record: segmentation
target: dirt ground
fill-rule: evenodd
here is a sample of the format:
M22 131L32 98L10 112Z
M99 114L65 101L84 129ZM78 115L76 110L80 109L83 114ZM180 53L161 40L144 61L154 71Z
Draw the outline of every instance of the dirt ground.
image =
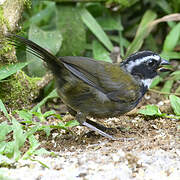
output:
M71 128L74 134L68 133L67 132L54 130L48 138L42 133L37 135L42 145L40 145L48 150L55 152L56 156L37 156L33 158L46 164L49 168L44 168L40 163L28 160L20 160L15 166L15 168L1 168L1 172L6 175L6 178L20 180L39 180L78 179L87 180L85 179L122 180L134 179L141 180L155 180L160 179L164 180L168 179L173 180L180 180L180 122L173 119L167 119L152 117L145 117L137 114L138 108L126 115L115 118L104 119L98 120L98 122L114 129L113 136L120 139L116 141L109 140L95 133L90 132L87 128L78 126ZM142 107L146 104L158 104L162 112L172 113L169 101L163 98L159 94L151 93L147 93L138 107ZM66 115L64 119L72 119L71 115Z

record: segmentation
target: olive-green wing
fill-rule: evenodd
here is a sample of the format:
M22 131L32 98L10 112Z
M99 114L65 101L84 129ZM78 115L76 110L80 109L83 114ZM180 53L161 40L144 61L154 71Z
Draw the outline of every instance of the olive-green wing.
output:
M107 95L111 100L116 101L133 101L137 99L138 99L140 91L139 89L139 85L131 75L123 70L119 65L109 63L102 61L96 61L92 59L83 57L60 57L64 64L67 69L76 76L91 86L97 89Z

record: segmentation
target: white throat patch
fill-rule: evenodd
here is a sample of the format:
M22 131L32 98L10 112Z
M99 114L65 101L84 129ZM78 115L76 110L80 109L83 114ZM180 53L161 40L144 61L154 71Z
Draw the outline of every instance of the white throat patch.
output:
M144 86L148 88L149 88L153 80L154 79L142 79L141 81Z
M126 66L127 71L130 72L132 71L133 67L137 66L144 62L145 62L149 59L154 59L158 61L159 59L160 61L160 56L156 55L149 55L151 56L147 56L140 59L136 59L135 61L130 61Z

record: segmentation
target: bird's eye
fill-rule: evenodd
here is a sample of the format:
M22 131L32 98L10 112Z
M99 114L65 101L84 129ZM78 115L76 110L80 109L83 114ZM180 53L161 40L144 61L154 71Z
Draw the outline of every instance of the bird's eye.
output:
M153 67L156 66L156 61L152 59L148 61L147 64L149 67Z

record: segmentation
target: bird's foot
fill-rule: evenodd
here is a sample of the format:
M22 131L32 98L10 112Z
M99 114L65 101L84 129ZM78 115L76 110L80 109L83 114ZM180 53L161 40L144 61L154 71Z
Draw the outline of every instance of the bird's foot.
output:
M96 132L97 132L101 135L112 140L116 140L116 138L115 138L109 134L104 131L106 131L110 128L105 127L102 125L88 119L86 119L86 115L80 112L78 113L77 113L76 117L78 121L81 125L85 126Z
M81 124L89 128L94 131L99 133L101 135L112 140L118 140L112 136L104 131L93 125L85 121L86 122L84 122Z

